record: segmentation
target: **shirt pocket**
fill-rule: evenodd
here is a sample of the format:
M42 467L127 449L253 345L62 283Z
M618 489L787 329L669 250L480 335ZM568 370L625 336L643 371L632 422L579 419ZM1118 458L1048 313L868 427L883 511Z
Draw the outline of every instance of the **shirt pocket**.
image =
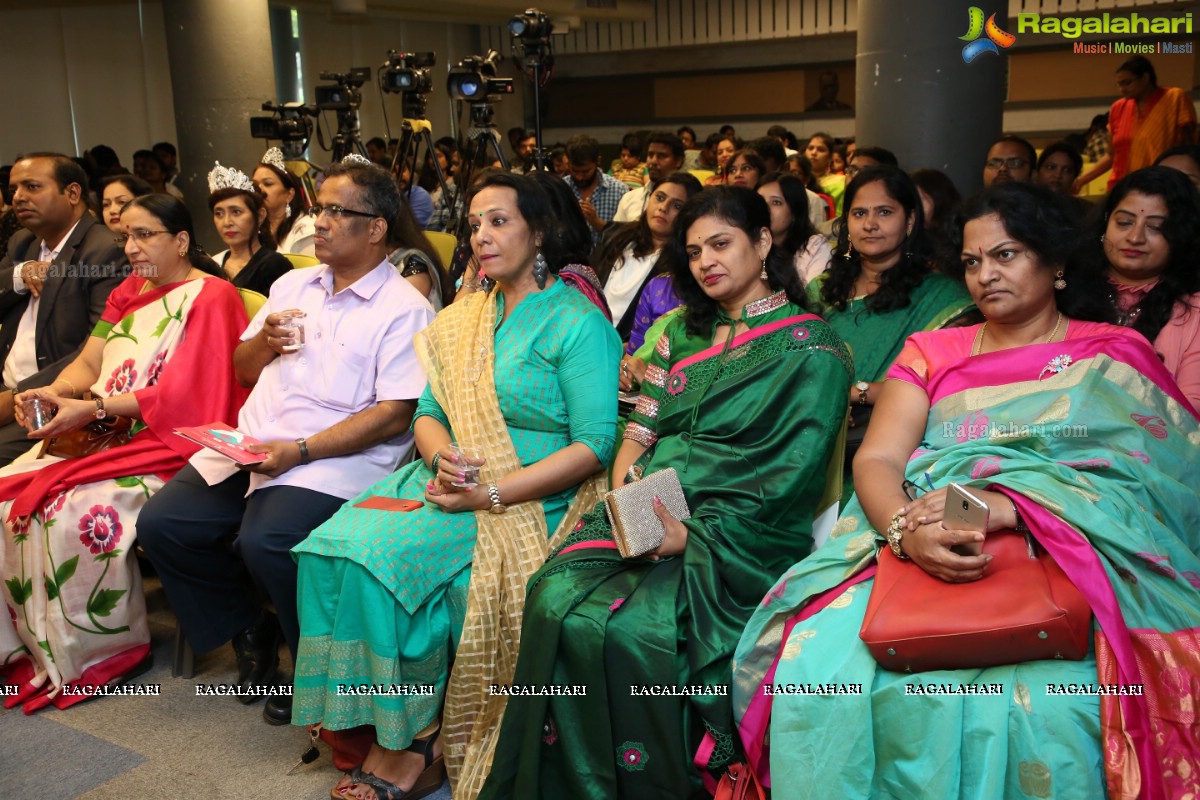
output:
M353 413L363 409L370 403L374 395L375 383L375 371L371 352L355 350L351 345L335 345L331 350L330 355L333 361L326 373L329 377L325 395L327 404L331 407Z

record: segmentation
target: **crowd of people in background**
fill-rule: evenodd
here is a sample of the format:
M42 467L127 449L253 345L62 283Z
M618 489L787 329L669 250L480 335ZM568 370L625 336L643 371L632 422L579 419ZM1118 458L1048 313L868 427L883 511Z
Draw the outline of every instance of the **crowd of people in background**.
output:
M1200 155L1193 101L1180 89L1159 87L1152 64L1139 55L1116 71L1121 98L1087 130L1041 146L1007 133L979 151L980 192L966 198L942 170L900 161L884 144L772 128L748 140L728 125L703 138L690 126L624 135L616 151L584 132L540 150L534 130L509 131L510 161L439 138L420 164L380 137L310 181L272 147L255 164L209 166L207 209L224 250L205 253L180 189L177 150L166 141L132 154L132 173L102 144L78 158L31 151L3 169L0 259L0 567L12 625L0 625L0 673L27 712L86 699L70 688L128 680L146 669L151 649L134 541L154 565L186 639L200 652L232 643L245 703L261 688L293 682L295 693L270 696L263 713L269 723L318 726L343 772L332 798L425 797L449 778L461 798L707 797L730 775L771 782L775 798L1050 794L1182 796L1200 775L1200 740L1172 700L1200 670L1200 475L1193 467L1200 437ZM1017 532L1059 564L1092 607L1095 635L1080 657L905 674L881 667L858 636L884 562L894 558L950 586L988 580L992 551L961 549ZM960 696L919 706L904 697L929 681L1005 687L985 710ZM991 510L981 529L951 530L945 501L951 482L972 488ZM1031 688L1056 683L1141 685L1147 697L1048 696ZM243 443L244 464L174 433L198 426ZM850 682L860 689L832 700L769 688ZM604 494L656 481L628 518ZM419 696L345 693L347 685L431 687ZM280 644L290 651L295 677L280 675ZM648 699L636 686L690 689ZM586 693L519 691L537 687L587 686ZM1051 431L1078 423L1089 432L1075 439Z

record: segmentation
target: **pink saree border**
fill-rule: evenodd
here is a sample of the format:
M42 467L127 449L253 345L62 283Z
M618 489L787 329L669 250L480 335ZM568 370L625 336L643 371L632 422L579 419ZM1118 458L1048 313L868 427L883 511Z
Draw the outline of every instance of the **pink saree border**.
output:
M731 350L755 339L789 326L811 321L824 321L816 314L805 314L782 319L750 330L735 336L729 346ZM718 355L725 349L725 343L718 345L713 345L693 355L680 360L670 370L669 374L673 374L687 367L699 362Z

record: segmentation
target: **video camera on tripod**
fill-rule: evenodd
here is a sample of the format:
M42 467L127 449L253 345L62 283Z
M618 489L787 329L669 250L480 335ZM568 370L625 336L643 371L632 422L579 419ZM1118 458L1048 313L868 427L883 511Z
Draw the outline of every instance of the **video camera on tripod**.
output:
M435 53L431 51L408 53L395 50L388 50L388 59L379 68L379 83L381 91L388 93L398 93L402 95L403 114L405 118L425 119L427 105L427 98L433 87L431 69L436 63Z
M320 113L316 107L296 102L278 104L266 101L261 105L261 110L271 112L273 117L250 117L250 129L252 137L270 140L279 140L285 156L290 159L300 159L307 146L312 134L313 126L309 117L315 117Z
M325 72L318 73L321 80L334 81L335 85L318 86L314 88L316 108L322 111L330 110L337 111L356 111L362 103L361 88L370 77L371 71L369 67L351 68L347 73Z
M473 125L484 127L490 125L495 110L490 106L515 90L513 79L497 77L497 68L503 58L496 50L489 50L486 56L467 56L449 70L447 80L447 90L451 97L471 104Z

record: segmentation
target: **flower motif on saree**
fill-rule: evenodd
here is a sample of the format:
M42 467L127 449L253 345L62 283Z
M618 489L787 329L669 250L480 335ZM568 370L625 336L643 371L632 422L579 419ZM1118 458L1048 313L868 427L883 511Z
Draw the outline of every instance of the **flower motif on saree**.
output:
M14 536L14 542L19 543L24 542L28 537L29 529L31 525L31 517L27 516L21 516L13 520L11 525Z
M615 612L622 606L625 601L625 597L619 597L612 602L609 607L610 612Z
M1039 761L1020 761L1018 767L1018 779L1021 791L1028 796L1040 798L1049 798L1052 793L1052 775L1047 765Z
M972 469L971 475L973 479L980 479L990 477L1001 472L1002 459L996 456L989 456L976 462Z
M137 377L136 362L132 359L126 359L121 365L114 369L105 385L105 391L111 396L129 391Z
M1130 456L1137 459L1145 464L1150 464L1150 457L1144 453L1140 451L1128 451Z
M161 375L168 354L164 351L157 354L150 365L147 370L147 386L152 386L157 383Z
M674 396L680 394L686 386L687 382L686 376L681 371L673 374L668 378L666 388L667 392Z
M645 769L645 762L649 759L649 755L646 751L643 743L626 741L616 749L619 765L630 772L641 771Z
M1147 563L1147 568L1151 571L1174 580L1177 576L1176 570L1169 565L1169 556L1162 556L1144 552L1139 552L1135 554Z
M809 337L809 330L802 326L798 326L791 331L791 335L798 341L803 341Z
M1194 588L1200 590L1200 574L1193 571L1186 571L1181 573L1187 582Z
M123 530L118 512L110 506L95 505L79 520L80 539L81 543L88 547L93 555L112 552L121 538Z
M1161 440L1166 439L1168 435L1165 422L1160 416L1150 416L1139 414L1130 414L1131 419L1141 426L1149 433L1157 439Z
M1039 380L1048 372L1052 374L1058 374L1071 365L1073 362L1072 358L1066 354L1054 356L1038 375Z
M556 727L552 718L547 717L545 724L543 726L543 732L542 741L548 745L552 745L556 742L558 737Z

